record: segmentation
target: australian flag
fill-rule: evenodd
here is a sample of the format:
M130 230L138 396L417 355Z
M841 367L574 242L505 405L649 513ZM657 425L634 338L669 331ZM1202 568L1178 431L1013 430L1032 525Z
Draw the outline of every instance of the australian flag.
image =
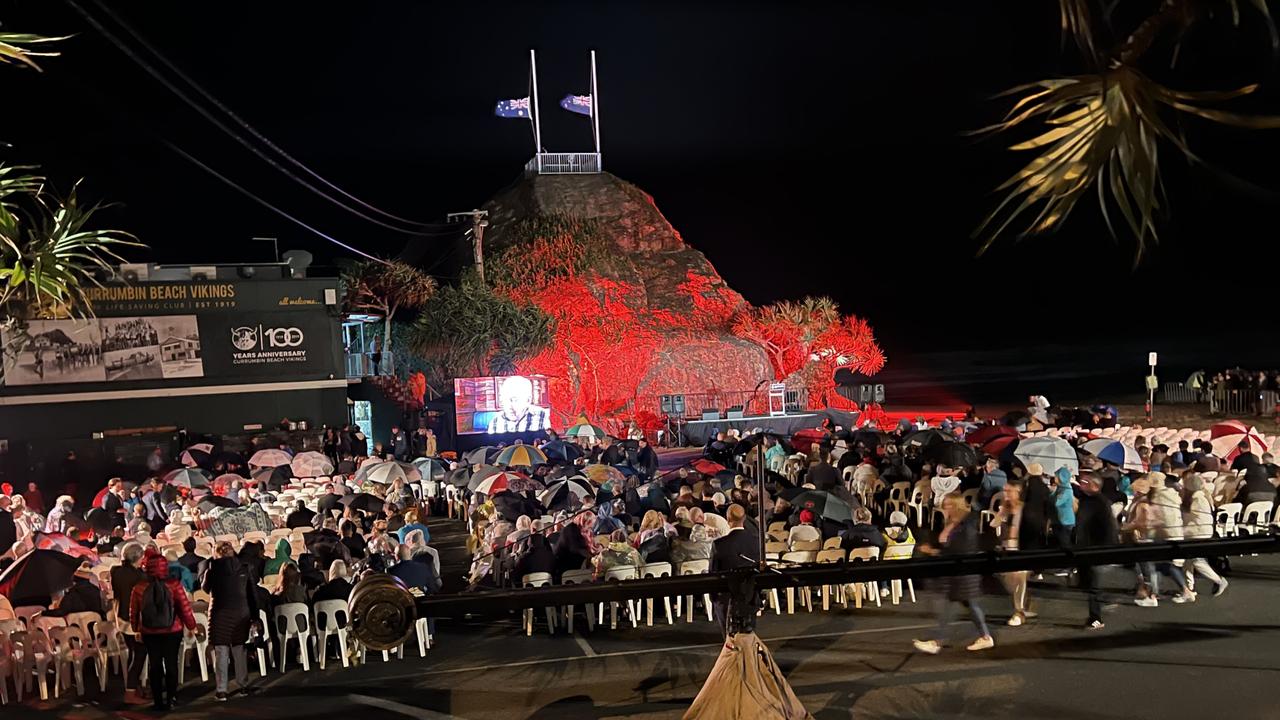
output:
M560 102L560 107L565 110L575 113L588 116L592 115L592 95L576 95L568 94Z
M498 101L495 110L495 115L504 118L530 118L530 97L526 97L517 99Z

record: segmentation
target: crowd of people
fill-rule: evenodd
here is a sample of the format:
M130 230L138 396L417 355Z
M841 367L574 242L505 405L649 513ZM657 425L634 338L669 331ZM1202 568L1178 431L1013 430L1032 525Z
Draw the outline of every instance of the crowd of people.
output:
M235 670L238 692L248 692L246 650L273 641L260 619L282 604L345 600L362 574L389 572L419 594L438 592L442 585L439 553L432 545L427 516L456 512L469 521L470 590L521 585L524 576L547 572L557 583L571 570L599 580L619 568L705 561L708 572L759 564L761 519L771 541L784 547L875 548L877 554L959 555L997 544L1008 552L1213 536L1215 508L1230 502L1275 500L1280 466L1246 441L1222 458L1207 441L1183 441L1173 447L1136 438L1137 463L1114 464L1084 451L1085 432L1060 434L1079 462L1048 465L1018 458L1014 442L988 454L965 444L985 426L975 422L949 422L937 429L906 423L892 431L827 427L785 438L761 430L745 438L732 431L715 433L698 459L665 472L643 433L562 440L550 430L532 444L547 459L492 466L504 448L482 449L483 457L446 451L420 475L406 459L438 453L433 433L396 429L362 458L350 429L326 432L319 446L337 461L333 474L316 483L290 478L288 465L266 474L224 452L211 459L219 478L205 487L176 486L165 480L174 464L157 452L148 465L154 476L136 487L114 477L87 512L65 494L48 506L33 483L22 493L0 486L0 572L35 548L74 546L86 561L69 586L48 598L46 616L89 611L118 619L131 652L126 684L129 700L173 707L182 634L195 627L195 608L206 602L218 701L231 697L230 673ZM1198 559L1140 564L1132 569L1133 602L1142 607L1197 601L1197 575L1215 596L1228 588L1223 562ZM977 636L967 647L975 652L995 645L982 604L980 578L962 575L939 583L938 632L915 642L920 652L939 652L957 603L970 613ZM261 507L275 529L215 540L211 529L224 512ZM1007 625L1019 627L1037 617L1027 571L998 577L1010 597ZM1104 627L1097 568L1061 571L1088 595L1087 629ZM745 614L727 592L716 597L714 611L726 632ZM514 485L486 494L474 480L504 472ZM388 482L371 482L369 468L382 462L400 466ZM150 657L149 689L141 684L142 663ZM110 559L108 583L94 567ZM13 614L0 593L0 621Z

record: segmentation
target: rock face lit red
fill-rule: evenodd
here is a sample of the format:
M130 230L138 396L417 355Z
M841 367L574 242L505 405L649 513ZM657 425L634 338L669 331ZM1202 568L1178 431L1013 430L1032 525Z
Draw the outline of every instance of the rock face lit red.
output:
M756 341L733 332L750 308L740 294L727 286L703 254L688 246L658 210L651 196L610 174L533 176L518 181L487 203L490 225L485 237L489 252L501 253L514 246L533 268L554 268L573 237L521 237L517 229L522 219L540 216L561 216L593 221L603 240L594 251L612 253L608 261L581 273L537 272L521 286L502 288L513 299L535 303L558 321L553 347L518 364L519 372L549 375L552 407L563 420L581 414L600 419L639 416L642 421L656 422L658 394L752 390L763 380L784 379L791 387L808 387L815 405L851 406L832 391L836 355L854 360L853 368L873 373L883 365L883 357L864 323L843 323L816 337L785 337L785 329L776 329L792 361L781 364ZM828 352L816 362L810 359L821 343Z

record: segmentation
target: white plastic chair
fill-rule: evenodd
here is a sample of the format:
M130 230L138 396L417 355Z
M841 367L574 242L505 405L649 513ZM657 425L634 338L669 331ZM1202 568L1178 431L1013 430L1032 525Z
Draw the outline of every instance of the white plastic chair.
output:
M1215 524L1218 534L1223 537L1234 536L1238 534L1238 528L1243 512L1243 503L1234 502L1220 505L1215 512Z
M821 589L821 601L823 611L828 611L830 607L830 595L834 587L837 600L847 609L847 597L841 585L823 585ZM838 545L833 548L825 548L817 553L816 562L824 564L839 563L845 560L845 552Z
M27 631L34 630L34 620L42 615L46 608L39 606L21 606L14 608L14 615L21 625L22 629Z
M990 524L998 513L1004 500L1004 491L996 492L990 499L988 507L980 511L980 524L979 531L984 532L988 529Z
M815 562L817 558L817 551L794 551L783 554L779 560L783 567L794 564L802 564ZM800 597L801 604L812 613L811 587L802 587ZM792 586L787 586L786 591L788 614L794 614L795 608L795 596L796 588Z
M673 573L672 565L668 562L661 562L657 563L648 563L640 567L637 575L642 578L652 578L671 577ZM648 626L653 626L654 598L645 598ZM663 600L665 607L666 617L669 625L673 624L672 604L669 596L664 596Z
M521 579L521 585L525 588L538 588L552 585L552 574L547 572L525 574ZM532 635L534 619L534 608L525 608L524 613L524 628L528 637ZM545 610L547 624L549 634L554 634L555 628L554 610L549 605Z
M194 650L196 653L202 682L208 682L208 628L209 620L207 614L198 612L193 614L197 624L194 632L184 632L179 656L178 671L178 679L180 686L184 680L188 652Z
M13 633L10 637L15 649L15 657L18 661L15 676L15 685L20 679L26 689L31 689L33 679L38 683L41 701L48 701L48 687L47 678L49 666L55 659L48 638L44 633L33 630ZM22 690L18 690L21 699Z
M121 675L122 681L127 679L128 648L118 627L114 621L102 621L94 624L93 634L97 657L97 669L101 691L104 691L108 680L110 663L114 659L117 672Z
M680 564L678 571L681 576L689 575L704 574L709 572L709 560L703 559L701 560L689 560ZM683 598L685 606L684 613L687 622L693 622L694 610L694 597L690 595ZM708 621L713 621L711 594L707 593L703 597L705 610ZM677 597L677 614L680 614L680 606L681 598Z
M873 599L878 608L881 604L880 596L876 582L851 583L846 588L846 592L852 592L854 596L855 608L861 609L862 603L862 595L867 592L869 599ZM849 562L876 561L880 558L880 548L873 546L867 546L850 549L848 557Z
M606 581L617 581L634 580L637 576L637 568L633 566L618 566L608 570L605 577ZM618 601L609 602L610 610L610 629L617 629L617 619ZM628 599L626 604L631 618L633 629L637 624L637 618L636 601ZM603 615L604 607L602 603L599 608L600 616L597 620L598 624L603 624Z
M902 544L890 545L886 548L883 558L886 561L911 559L914 553L915 544ZM902 579L893 579L891 583L891 598L894 605L898 605L902 594ZM913 582L911 578L906 579L911 601L915 604L916 598Z
M55 698L59 695L60 690L65 687L70 687L73 677L77 696L84 696L84 662L95 658L96 654L88 645L84 631L76 626L63 626L61 627L50 627L48 631L50 646L54 659L55 669Z
M349 622L347 613L348 603L342 600L328 600L316 602L313 611L317 638L316 647L318 664L321 670L325 669L327 657L327 641L330 636L336 637L344 669L349 666L348 642Z
M0 637L0 705L7 705L9 700L8 693L8 679L14 676L15 684L15 690L18 696L18 701L21 702L22 685L15 672L16 666L15 651L12 642L6 633Z
M562 574L561 585L569 585L586 584L592 582L593 572L588 569L579 569L577 570L567 570ZM595 626L595 605L590 603L584 606L584 614L588 625L588 629L593 631ZM573 634L574 612L574 606L570 605L565 607L566 627L569 634Z
M259 620L262 630L262 641L256 648L256 654L260 671L260 675L265 678L267 674L268 660L274 663L274 659L271 644L268 639L271 632L271 624L269 620L265 609L259 609Z
M283 675L286 670L288 654L287 648L290 638L298 641L300 658L304 671L309 671L310 667L309 654L310 634L310 613L305 603L286 603L277 607L274 614L275 626L280 646L279 669Z
M911 483L904 481L891 483L888 496L885 501L883 509L886 515L893 511L905 511L905 509L911 489Z
M1270 523L1274 505L1274 501L1254 501L1244 507L1240 527L1248 534L1255 534L1265 532L1267 527Z
M50 629L66 627L68 622L62 617L44 616L42 615L34 620L32 629L39 633L43 634L47 637Z

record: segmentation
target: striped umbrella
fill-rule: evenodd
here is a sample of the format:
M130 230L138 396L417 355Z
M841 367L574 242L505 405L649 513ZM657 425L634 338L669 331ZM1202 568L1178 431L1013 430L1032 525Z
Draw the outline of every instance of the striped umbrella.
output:
M444 480L445 475L448 469L447 464L436 458L428 458L425 457L414 460L412 463L418 470L423 479L428 479L438 481Z
M1124 443L1108 438L1098 438L1082 444L1081 449L1093 455L1099 459L1127 470L1143 472L1143 462L1136 449Z
M334 468L329 458L317 451L305 451L295 456L290 464L294 476L300 478L309 478L332 475Z
M174 470L165 475L164 480L167 484L187 488L207 487L210 479L208 473L198 468L183 468Z
M501 451L494 460L494 464L503 466L532 468L536 465L548 463L547 456L539 449L531 445L526 445L522 443L517 443Z
M249 459L249 465L257 467L275 467L287 465L291 464L292 458L287 452L277 449L266 449L255 452Z
M213 452L213 448L212 444L206 443L197 443L190 446L182 452L179 459L181 464L187 467L193 467L202 466L210 460Z
M475 491L479 486L483 482L492 476L501 473L502 469L497 466L475 466L471 475L467 483L468 490Z
M508 490L516 490L510 486L528 478L521 473L509 471L505 471L490 475L485 479L476 487L475 492L484 493L487 497Z
M1240 420L1230 420L1213 425L1210 430L1210 442L1216 455L1229 462L1242 453L1238 446L1242 442L1247 442L1251 453L1260 456L1268 450L1268 445L1255 427L1246 425Z
M578 500L595 494L593 489L581 479L571 478L550 485L547 489L539 494L538 499L548 510L554 510L563 509L569 506L569 496L576 496Z
M600 427L589 423L585 417L580 417L577 423L567 429L562 435L566 437L573 437L601 438L606 435L605 431Z

